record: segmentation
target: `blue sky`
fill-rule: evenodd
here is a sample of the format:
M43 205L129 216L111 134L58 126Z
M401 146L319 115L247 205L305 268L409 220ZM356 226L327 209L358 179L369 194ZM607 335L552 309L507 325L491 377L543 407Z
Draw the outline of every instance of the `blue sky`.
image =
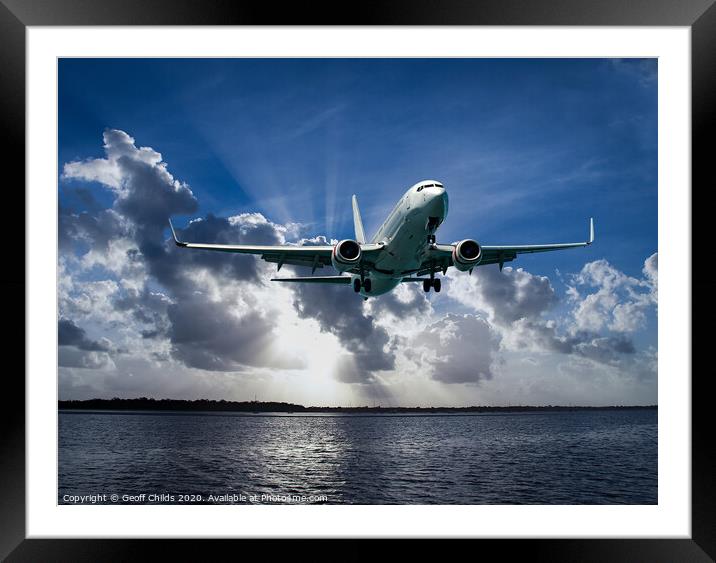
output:
M470 237L484 244L519 244L579 241L587 236L587 218L595 217L597 243L587 249L521 257L511 265L550 280L556 299L540 320L574 317L575 301L566 294L574 278L587 264L606 261L611 268L633 279L643 279L645 260L657 252L657 60L560 59L60 59L59 64L59 204L71 217L90 217L116 205L117 193L85 174L63 175L65 164L104 158L102 132L110 128L124 132L140 145L158 151L173 177L189 186L197 203L191 212L176 217L177 226L210 214L220 218L258 212L273 225L299 224L286 238L290 240L320 235L336 239L352 237L350 194L358 195L367 232L373 233L405 189L421 179L438 179L446 185L450 200L449 216L437 235L444 243ZM429 302L431 315L470 314L487 318L484 306L468 306L445 293ZM640 329L627 331L638 352L656 346L656 311L650 306ZM117 279L117 269L68 265L68 277L83 282ZM94 338L119 339L117 329L88 318L81 328ZM76 262L93 245L93 238L79 235L65 255ZM66 381L79 378L91 387L88 372L68 365ZM649 387L642 385L642 396L655 400L656 376ZM160 292L162 283L149 272L146 286ZM169 337L169 356L177 361L176 340ZM545 374L556 366L543 357ZM502 352L510 337L500 332ZM320 333L333 334L330 327L320 326ZM387 375L381 385L391 386Z

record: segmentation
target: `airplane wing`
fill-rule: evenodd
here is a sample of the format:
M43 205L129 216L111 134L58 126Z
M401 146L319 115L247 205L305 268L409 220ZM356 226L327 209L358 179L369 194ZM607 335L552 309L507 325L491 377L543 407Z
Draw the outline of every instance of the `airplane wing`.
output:
M278 271L285 264L312 267L312 274L318 268L332 265L331 257L333 250L333 245L310 246L286 245L234 245L184 242L179 240L170 219L169 224L176 245L183 248L209 250L222 252L260 255L262 259L268 262L278 264ZM374 244L361 244L361 250L366 258L370 259L370 255L380 250L382 246ZM347 283L342 281L336 283Z
M501 270L505 262L513 261L519 254L543 252L588 246L594 241L594 232L593 219L590 217L590 225L589 240L584 242L531 245L523 245L481 246L482 252L482 258L477 266L499 263ZM455 245L435 244L428 253L419 270L405 273L410 274L414 273L419 276L441 271L445 273L448 267L453 265L452 255Z
M283 278L272 278L271 281L286 282L313 283L324 284L350 284L352 279L351 276L346 276L340 275L338 276L317 276L305 277Z

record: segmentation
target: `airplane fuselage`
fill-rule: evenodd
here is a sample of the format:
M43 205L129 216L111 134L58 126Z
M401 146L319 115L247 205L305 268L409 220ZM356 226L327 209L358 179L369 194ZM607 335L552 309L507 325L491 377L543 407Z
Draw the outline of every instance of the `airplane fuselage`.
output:
M408 276L406 272L417 270L423 262L430 245L429 238L433 236L440 225L446 218L448 210L448 198L446 190L439 181L422 181L407 190L393 209L370 242L384 245L374 266L363 275L371 279L370 291L366 292L362 286L359 293L365 297L387 293L401 283L402 279ZM357 274L352 274L353 280L361 277Z

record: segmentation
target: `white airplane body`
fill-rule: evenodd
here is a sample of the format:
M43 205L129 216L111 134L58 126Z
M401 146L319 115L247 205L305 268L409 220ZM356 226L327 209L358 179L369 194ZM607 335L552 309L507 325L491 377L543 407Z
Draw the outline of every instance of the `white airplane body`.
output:
M345 239L334 245L318 246L283 245L279 246L244 245L227 245L183 242L178 239L170 220L173 238L178 247L261 255L264 260L278 264L278 271L285 264L308 266L312 268L312 275L318 267L333 266L342 275L286 278L271 278L274 282L321 283L351 285L355 292L366 298L387 293L402 282L422 282L424 291L441 291L441 281L434 275L439 272L445 273L450 266L471 273L474 267L490 264L499 264L500 271L505 263L514 260L518 254L550 251L590 245L594 239L593 222L590 218L590 234L588 242L530 245L483 246L471 239L465 239L453 244L436 244L435 232L448 215L448 195L441 182L426 179L408 189L370 241L366 240L356 197L352 199L355 234L355 239Z

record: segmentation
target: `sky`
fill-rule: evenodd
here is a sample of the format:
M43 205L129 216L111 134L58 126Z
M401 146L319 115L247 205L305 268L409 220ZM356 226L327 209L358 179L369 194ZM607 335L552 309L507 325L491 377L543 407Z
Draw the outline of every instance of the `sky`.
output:
M59 59L58 110L58 327L60 399L128 397L284 401L307 405L458 406L481 405L600 405L657 403L657 61L650 59L102 59ZM357 194L367 235L371 236L406 189L424 178L444 182L449 198L449 214L437 234L438 243L472 238L487 245L586 241L589 217L594 217L596 240L591 247L519 257L500 272L497 264L476 268L472 275L448 270L441 292L425 294L419 284L403 284L391 293L364 301L349 287L270 283L275 267L255 257L178 249L170 241L169 216L185 241L247 244L324 243L354 237L350 197ZM304 268L283 266L281 274L310 275Z

